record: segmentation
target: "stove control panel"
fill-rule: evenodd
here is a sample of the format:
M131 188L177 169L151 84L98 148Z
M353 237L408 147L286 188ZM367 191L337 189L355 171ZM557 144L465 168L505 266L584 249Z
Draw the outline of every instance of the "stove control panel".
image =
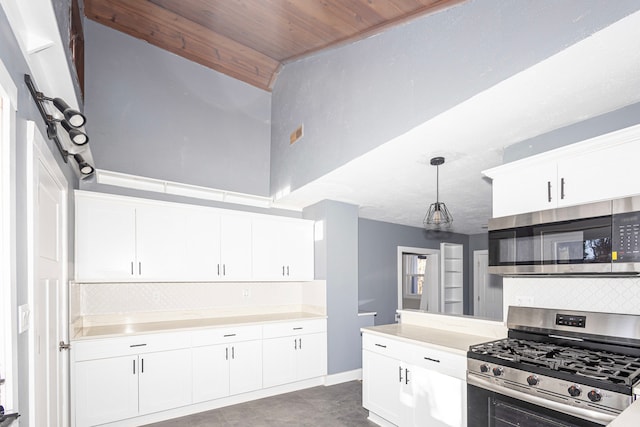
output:
M587 395L589 399L593 402L598 402L602 400L602 393L598 390L594 390L591 390Z
M577 397L581 395L581 391L580 386L576 385L571 385L567 390L570 396L575 397Z
M556 325L575 327L581 328L585 328L586 324L586 316L574 315L560 314L556 314Z

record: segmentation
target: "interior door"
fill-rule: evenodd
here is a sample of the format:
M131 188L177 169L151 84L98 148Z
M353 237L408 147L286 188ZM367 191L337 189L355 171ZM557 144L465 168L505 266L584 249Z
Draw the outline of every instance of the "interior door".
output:
M66 224L66 181L50 152L46 148L42 137L31 124L30 133L33 137L30 146L29 162L27 171L30 188L28 214L30 218L29 245L29 260L31 264L29 286L30 301L32 305L33 325L30 335L30 357L32 364L30 415L34 426L62 426L68 424L68 352L59 352L59 342L68 340L68 302L66 280L67 245Z
M488 274L488 250L479 250L474 252L474 315L491 319L502 320L503 316L502 309L502 302L503 294L501 281L499 277Z

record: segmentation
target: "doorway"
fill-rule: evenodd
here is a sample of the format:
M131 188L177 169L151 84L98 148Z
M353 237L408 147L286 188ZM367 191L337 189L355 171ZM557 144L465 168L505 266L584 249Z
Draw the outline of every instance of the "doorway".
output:
M502 285L502 281L500 277L488 273L488 250L477 250L473 252L474 268L473 267L474 276L474 316L495 320L502 320L503 316L503 307L502 300L503 296Z
M59 342L68 340L67 239L67 181L48 148L43 137L33 122L28 122L27 184L28 250L28 300L33 314L31 327L29 331L29 370L30 374L29 393L29 417L31 424L39 426L64 426L69 424L68 399L68 353L59 351Z
M440 308L440 286L439 257L440 251L432 249L408 247L399 246L397 255L398 263L398 309L418 309L433 312L439 312Z

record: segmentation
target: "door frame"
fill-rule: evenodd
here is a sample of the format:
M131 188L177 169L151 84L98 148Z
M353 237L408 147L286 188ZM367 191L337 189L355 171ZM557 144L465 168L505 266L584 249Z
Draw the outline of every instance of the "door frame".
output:
M62 280L60 288L58 328L62 331L61 340L68 342L68 210L68 199L69 193L67 180L46 144L44 136L33 121L27 121L27 131L26 135L27 143L26 169L27 195L26 201L27 209L27 284L28 304L32 313L37 309L34 305L35 297L35 287L37 279L36 262L36 252L37 238L35 230L37 193L35 180L39 161L48 170L61 190L63 202L61 208L61 245ZM61 383L62 391L59 402L59 412L63 426L70 425L69 384L69 352L62 352L58 367L59 380ZM36 391L35 386L35 365L36 355L35 351L36 339L33 322L31 320L28 335L29 348L28 355L29 385L29 418L31 422L35 422Z

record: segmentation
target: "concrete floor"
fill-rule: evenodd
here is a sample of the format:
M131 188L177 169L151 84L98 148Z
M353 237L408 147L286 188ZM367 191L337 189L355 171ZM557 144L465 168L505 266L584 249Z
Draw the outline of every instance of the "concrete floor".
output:
M362 406L362 384L358 380L326 387L321 386L253 401L148 425L147 427L207 427L240 426L244 427L317 426L346 427L369 426L375 425L367 420L368 412Z

